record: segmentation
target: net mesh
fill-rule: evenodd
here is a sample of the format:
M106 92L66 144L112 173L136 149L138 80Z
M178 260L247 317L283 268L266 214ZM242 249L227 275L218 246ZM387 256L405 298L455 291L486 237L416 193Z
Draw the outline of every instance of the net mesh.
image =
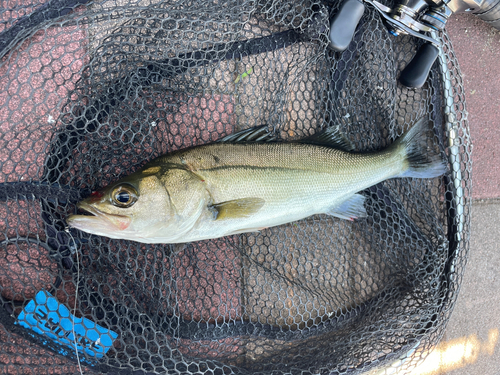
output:
M203 1L31 1L1 0L0 15L0 285L2 304L0 313L0 372L12 374L118 373L293 374L343 374L360 373L393 366L402 373L415 366L441 338L457 296L468 252L470 196L471 150L461 75L446 32L439 35L446 56L435 64L424 87L410 90L396 80L421 43L411 36L392 37L377 13L368 6L349 47L342 54L328 48L329 17L337 11L339 2L303 1ZM237 131L264 124L283 141L299 139L330 126L338 126L359 152L385 148L422 116L430 117L435 132L428 136L429 147L439 147L450 163L446 176L431 180L391 179L364 191L368 218L351 222L323 215L253 233L179 245L147 245L66 230L65 218L76 211L76 203L83 197L132 172L157 156L182 148L209 143ZM38 332L20 323L30 303L41 291L67 309L38 310ZM89 322L81 332L63 325L67 317L94 323L117 336L104 352L98 350L106 345Z

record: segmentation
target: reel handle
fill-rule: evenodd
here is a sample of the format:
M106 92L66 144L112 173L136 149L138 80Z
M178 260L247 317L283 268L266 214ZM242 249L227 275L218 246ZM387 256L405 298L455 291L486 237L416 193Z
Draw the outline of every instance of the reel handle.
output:
M430 43L424 43L419 49L413 58L400 74L400 82L404 85L411 88L419 88L423 86L427 78L431 68L437 57L439 52L437 47Z
M332 48L340 52L345 50L351 42L356 28L365 10L365 6L360 0L346 0L341 6L338 13L332 18L330 25L330 33L329 35Z

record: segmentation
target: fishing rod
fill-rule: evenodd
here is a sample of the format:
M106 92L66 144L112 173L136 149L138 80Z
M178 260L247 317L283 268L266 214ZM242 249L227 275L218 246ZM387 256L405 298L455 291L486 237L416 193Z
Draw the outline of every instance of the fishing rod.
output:
M358 25L367 5L373 7L381 16L385 22L390 34L395 36L404 35L410 35L423 40L422 44L410 62L401 73L399 80L404 85L411 88L421 88L426 81L431 68L437 58L441 44L435 36L435 32L443 31L450 16L457 13L473 13L494 27L500 30L500 2L493 0L476 1L472 0L403 0L397 3L391 8L376 0L347 0L342 3L338 12L332 17L330 27L330 40L332 48L338 51L344 51L350 44Z

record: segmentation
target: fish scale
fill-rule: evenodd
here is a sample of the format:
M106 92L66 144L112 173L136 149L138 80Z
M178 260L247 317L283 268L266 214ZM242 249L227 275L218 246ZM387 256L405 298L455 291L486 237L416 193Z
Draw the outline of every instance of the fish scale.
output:
M373 155L369 154L353 154L334 149L310 145L281 143L277 144L220 145L213 145L200 148L190 153L172 157L168 162L176 162L177 157L181 158L190 166L190 170L201 178L214 202L231 201L251 197L262 197L265 202L262 208L253 216L244 220L236 218L222 222L207 220L202 216L199 224L193 231L193 238L204 239L204 233L211 233L220 236L273 226L301 219L317 213L326 213L343 202L355 193L401 172L404 160L391 153ZM220 163L213 163L213 155L217 155ZM244 159L246 165L240 165Z
M349 145L337 130L330 128L317 135L298 142L282 143L270 142L262 128L242 131L221 142L177 151L151 161L140 170L107 187L92 197L79 203L79 207L95 216L73 215L66 220L70 226L95 234L150 243L183 243L254 231L302 219L312 215L325 213L344 219L360 218L366 215L363 196L357 193L386 179L400 177L433 178L445 172L446 166L438 151L427 148L425 133L426 122L421 120L395 143L380 152L360 153L348 151ZM135 198L130 204L122 203L128 196L121 196L121 202L114 201L114 194L130 191ZM248 141L256 137L260 142Z

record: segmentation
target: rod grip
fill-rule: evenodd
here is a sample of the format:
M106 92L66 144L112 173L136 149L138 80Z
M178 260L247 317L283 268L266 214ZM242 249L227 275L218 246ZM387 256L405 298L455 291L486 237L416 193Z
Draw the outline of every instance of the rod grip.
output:
M421 88L426 81L431 68L437 57L439 52L437 47L430 43L424 43L419 49L414 57L401 73L399 79L402 84L408 87L415 88Z
M330 40L332 48L338 51L344 51L350 43L353 37L356 28L364 12L365 8L364 4L358 0L346 0L341 6L337 14L332 19L330 25Z

